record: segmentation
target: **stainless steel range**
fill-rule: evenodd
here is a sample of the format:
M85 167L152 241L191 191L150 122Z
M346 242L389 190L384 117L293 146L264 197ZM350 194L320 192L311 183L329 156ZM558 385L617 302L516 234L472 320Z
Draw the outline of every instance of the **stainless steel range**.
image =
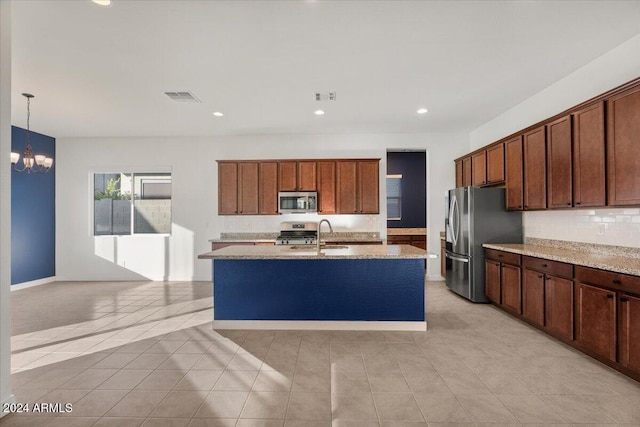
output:
M276 239L276 245L315 245L317 237L317 222L282 222L280 225L280 234Z

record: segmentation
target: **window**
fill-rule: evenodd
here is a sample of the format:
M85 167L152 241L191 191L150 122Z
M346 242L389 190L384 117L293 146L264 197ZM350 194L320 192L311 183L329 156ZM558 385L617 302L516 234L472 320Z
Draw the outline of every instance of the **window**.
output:
M402 174L396 175L387 175L386 180L387 204L387 220L401 220L402 190Z
M96 173L93 180L94 194L94 235L164 234L171 234L171 173Z

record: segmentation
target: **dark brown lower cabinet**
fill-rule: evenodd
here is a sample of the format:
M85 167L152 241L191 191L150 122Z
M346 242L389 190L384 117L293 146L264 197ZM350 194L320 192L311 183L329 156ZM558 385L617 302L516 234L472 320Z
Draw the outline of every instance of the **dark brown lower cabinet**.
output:
M501 292L502 306L507 310L517 314L522 314L521 299L522 301L521 292L521 269L518 267L503 264L501 267Z
M485 260L485 293L488 299L497 305L501 305L501 273L500 275L501 267L500 262L489 260Z
M522 288L523 298L522 305L523 307L522 314L524 318L540 326L544 326L545 312L545 297L544 293L545 289L545 281L544 274L525 268L523 271L523 281Z
M640 372L640 298L623 293L619 295L618 303L619 309L619 363L623 366L636 372Z
M545 327L549 330L569 340L573 340L574 324L574 290L573 281L553 276L547 276L545 279Z
M616 292L578 282L576 286L576 342L585 349L607 358L612 361L616 361Z

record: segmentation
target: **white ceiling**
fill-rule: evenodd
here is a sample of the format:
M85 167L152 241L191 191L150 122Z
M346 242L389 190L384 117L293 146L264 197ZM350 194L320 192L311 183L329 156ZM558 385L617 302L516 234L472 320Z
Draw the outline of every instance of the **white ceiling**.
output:
M26 127L26 103L20 92L33 92L31 130L59 137L96 136L193 136L224 134L430 132L469 132L640 32L640 1L473 1L186 1L114 0L110 8L99 7L89 0L35 1L14 0L12 6L13 124ZM203 102L199 104L176 103L166 98L163 91L191 91ZM315 91L337 91L337 101L317 103L314 98ZM430 113L419 117L415 109L425 105ZM327 111L321 118L312 113L319 107ZM225 113L223 119L211 116L216 109Z

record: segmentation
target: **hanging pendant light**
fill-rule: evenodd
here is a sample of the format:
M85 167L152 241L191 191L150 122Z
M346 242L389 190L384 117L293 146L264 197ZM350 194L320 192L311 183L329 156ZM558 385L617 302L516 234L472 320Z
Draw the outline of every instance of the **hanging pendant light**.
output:
M14 168L18 172L22 172L26 171L29 173L46 173L50 171L53 165L53 158L48 157L45 155L38 154L34 155L30 142L30 102L34 95L27 93L22 93L23 96L27 98L27 118L26 147L23 158L23 168L18 168L18 162L20 158L20 154L16 152L11 152L11 162Z

